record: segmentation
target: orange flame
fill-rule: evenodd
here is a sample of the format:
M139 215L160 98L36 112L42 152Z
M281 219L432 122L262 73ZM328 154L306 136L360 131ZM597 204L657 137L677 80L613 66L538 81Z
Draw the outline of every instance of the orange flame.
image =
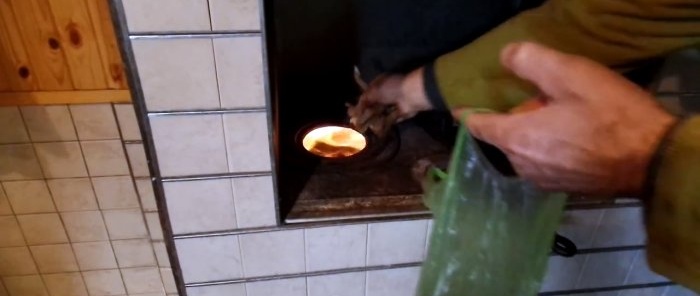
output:
M324 126L313 129L304 136L302 143L305 149L310 152L319 156L329 158L334 158L349 157L363 150L367 145L365 137L360 133L350 128L335 126Z

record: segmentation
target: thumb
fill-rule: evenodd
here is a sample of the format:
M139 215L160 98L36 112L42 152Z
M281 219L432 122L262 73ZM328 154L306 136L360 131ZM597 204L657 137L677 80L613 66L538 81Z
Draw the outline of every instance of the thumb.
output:
M473 113L467 118L467 122L464 123L474 137L501 148L506 146L509 139L509 133L514 129L510 128L512 115L495 113ZM453 110L453 115L461 120L466 113L470 110L466 108L461 108Z
M571 97L571 93L576 91L577 85L571 81L579 81L589 73L580 73L584 70L591 70L586 60L582 58L557 51L553 49L536 43L528 42L508 44L501 52L500 58L502 65L512 71L515 75L532 83L551 100L557 100L566 99ZM597 70L589 75L598 74Z

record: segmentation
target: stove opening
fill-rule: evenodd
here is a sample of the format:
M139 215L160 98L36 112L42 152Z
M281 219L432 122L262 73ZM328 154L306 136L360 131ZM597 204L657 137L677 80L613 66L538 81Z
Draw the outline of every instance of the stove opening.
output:
M422 186L413 173L417 165L437 162L443 165L449 157L457 128L449 112L427 112L395 125L382 137L369 133L357 134L343 128L349 126L347 104L355 105L364 88L357 81L356 71L361 81L367 83L385 73L405 73L433 61L436 57L464 46L518 12L543 0L510 0L488 1L440 0L432 1L413 0L393 1L351 0L296 0L290 1L264 0L264 27L271 106L273 117L273 138L276 185L280 215L284 223L297 223L315 221L429 214L422 202Z
M306 150L315 155L326 158L343 158L352 156L364 150L367 145L367 141L364 135L357 131L351 128L338 126L322 126L315 127L306 132L302 140L302 145Z

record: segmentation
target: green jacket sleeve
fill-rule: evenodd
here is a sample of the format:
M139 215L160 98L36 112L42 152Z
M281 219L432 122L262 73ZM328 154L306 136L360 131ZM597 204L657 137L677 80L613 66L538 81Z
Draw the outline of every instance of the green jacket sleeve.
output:
M647 253L649 264L653 270L676 282L700 293L700 115L682 122L672 133L662 149L657 169L655 170L653 195L646 202Z
M599 0L551 0L537 8L523 12L466 46L438 58L432 65L426 66L425 85L428 96L436 107L445 104L449 107L482 107L499 110L504 110L516 105L534 94L535 90L532 86L515 77L503 69L499 62L499 51L507 44L514 41L534 41L568 53L585 56L618 70L628 69L638 63L653 57L657 57L690 45L700 44L700 2L696 0L635 0L621 1Z

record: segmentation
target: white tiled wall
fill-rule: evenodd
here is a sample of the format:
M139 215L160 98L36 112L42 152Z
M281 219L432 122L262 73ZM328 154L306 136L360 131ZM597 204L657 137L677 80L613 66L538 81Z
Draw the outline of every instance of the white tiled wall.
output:
M142 146L137 142L125 145L123 141L140 141L140 135L132 104L92 104L94 105L0 107L3 123L0 127L0 295L9 296L48 295L52 296L153 295L176 294L170 267L162 238L152 239L153 231L149 233L144 216L158 215ZM161 233L159 222L156 218L152 229ZM133 144L138 155L125 154Z
M134 35L185 32L195 34L194 39L171 35L166 38L134 38L131 43L148 113L153 112L148 118L162 177L177 177L162 184L174 235L194 235L174 239L188 295L201 296L220 295L245 296L407 296L412 295L419 273L419 267L389 268L393 264L419 263L425 256L431 224L429 220L418 220L330 226L301 229L278 229L271 169L269 133L265 99L262 38L254 32L260 29L259 0L123 0L130 33ZM589 287L666 281L647 270L640 250L582 254L573 258L551 257L543 291L556 291ZM582 249L642 245L644 241L640 210L636 208L568 211L559 232L574 241ZM118 266L154 261L141 252L143 230L128 235L111 229L107 222L108 234L125 238L124 245L112 245ZM146 172L140 145L127 145L126 154L133 172ZM152 190L137 180L136 185L143 210L155 210ZM140 136L133 126L118 122L124 139L137 140ZM155 260L163 267L166 254L162 243L154 243ZM38 161L27 155L22 161L28 174L34 173L33 164ZM637 292L679 295L665 287ZM116 108L118 118L133 118L131 110ZM233 173L262 172L262 177L232 177ZM128 215L121 209L110 209L102 215ZM126 251L138 254L126 262L118 257ZM20 145L6 148L16 154L27 154ZM217 34L223 31L255 31L249 34ZM133 229L144 229L142 220L134 219ZM155 220L153 215L145 215L147 228L154 232L148 221ZM22 139L21 132L13 131L10 137ZM221 112L182 112L204 110ZM216 38L198 33L213 33ZM75 167L75 175L84 172Z

